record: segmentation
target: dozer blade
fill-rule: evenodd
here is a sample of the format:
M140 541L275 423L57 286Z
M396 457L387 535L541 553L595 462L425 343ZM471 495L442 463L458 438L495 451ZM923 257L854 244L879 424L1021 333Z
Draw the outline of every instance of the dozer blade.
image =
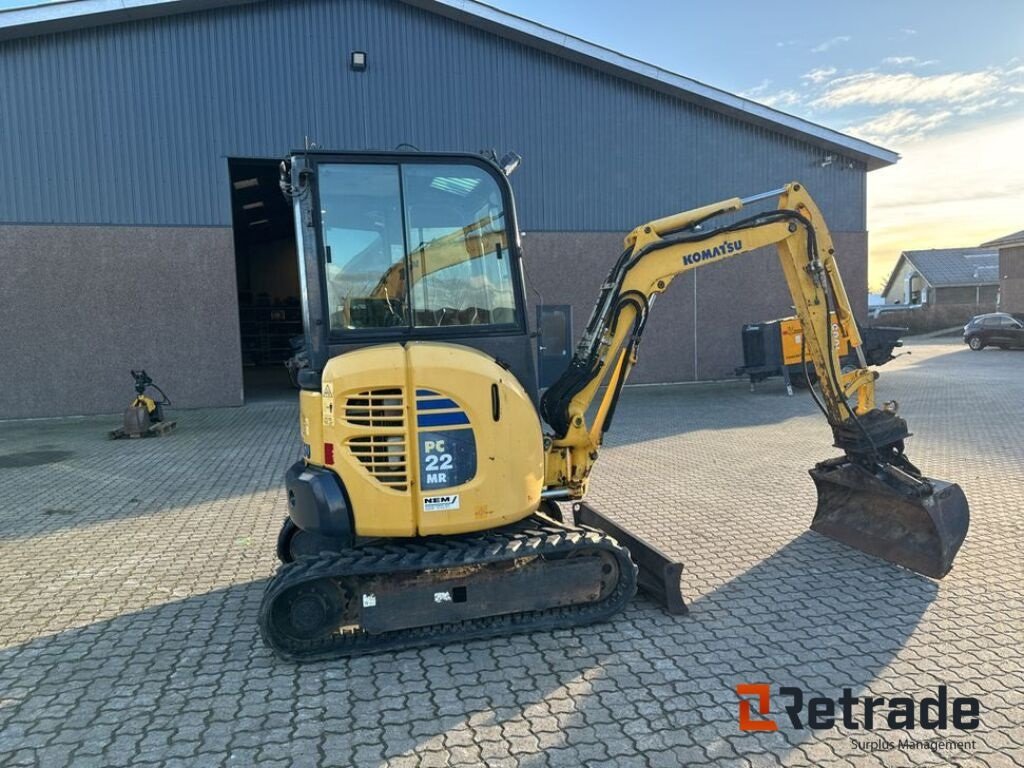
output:
M832 459L818 464L810 473L817 487L818 501L811 529L850 546L935 579L940 579L948 573L968 531L969 509L965 495L957 484L922 477L918 493L912 484L885 481L861 466L844 459Z
M600 513L585 503L581 502L574 506L576 524L596 529L611 536L627 549L638 568L638 588L670 614L679 615L688 613L681 591L681 576L683 564L672 559L655 547Z

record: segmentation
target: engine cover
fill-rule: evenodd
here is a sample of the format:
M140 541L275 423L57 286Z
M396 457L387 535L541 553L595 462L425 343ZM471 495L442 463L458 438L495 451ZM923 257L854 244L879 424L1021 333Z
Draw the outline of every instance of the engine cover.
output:
M543 448L541 423L529 396L514 376L488 355L468 347L448 343L412 342L366 347L329 360L322 373L320 393L302 391L300 422L306 462L336 472L351 502L357 536L407 536L462 533L492 528L525 518L538 508L543 481Z

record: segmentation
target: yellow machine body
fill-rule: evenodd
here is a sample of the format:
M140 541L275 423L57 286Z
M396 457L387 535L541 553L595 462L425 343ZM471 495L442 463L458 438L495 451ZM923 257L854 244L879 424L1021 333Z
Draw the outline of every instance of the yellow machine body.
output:
M811 359L804 346L803 327L797 315L779 320L781 340L782 360L783 365L800 365L805 357ZM847 330L852 324L839 324L834 311L831 315L832 343L840 359L849 354L850 350L850 338Z
M488 356L470 347L447 343L411 342L385 344L357 350L331 359L322 373L321 392L301 392L300 428L308 463L336 472L341 480L353 509L355 533L361 536L404 537L459 533L495 528L524 518L538 510L545 471L542 428L530 396L513 376Z

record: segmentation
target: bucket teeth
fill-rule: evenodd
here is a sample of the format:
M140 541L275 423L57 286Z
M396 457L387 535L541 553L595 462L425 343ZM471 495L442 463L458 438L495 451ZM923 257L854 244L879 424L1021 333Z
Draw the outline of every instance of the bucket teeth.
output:
M938 580L947 574L960 547L966 536L969 524L969 507L963 491L957 484L922 477L905 484L881 471L876 474L859 464L844 459L822 462L809 472L817 485L818 501L811 529L850 546Z

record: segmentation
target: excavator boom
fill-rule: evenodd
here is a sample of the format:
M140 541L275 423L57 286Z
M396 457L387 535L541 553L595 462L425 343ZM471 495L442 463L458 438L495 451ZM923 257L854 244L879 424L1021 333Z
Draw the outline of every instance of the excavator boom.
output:
M800 184L793 184L744 199L734 198L650 222L633 230L625 239L625 249L608 276L570 367L542 399L542 414L555 431L548 445L545 478L549 488L562 492L565 498L579 498L585 493L590 472L610 423L621 388L634 364L651 305L678 274L774 245L802 327L805 365L815 367L820 391L810 391L833 431L834 443L845 455L819 463L810 471L819 493L812 529L846 544L938 579L948 572L968 529L969 509L962 490L954 484L925 477L904 455L904 442L910 433L894 402L875 407L875 373L867 367L861 347L862 343L824 219L811 197ZM832 337L832 318L840 324L860 362L859 368L844 373ZM777 208L717 227L709 226L713 218L777 196ZM593 420L588 422L588 412L602 390Z

